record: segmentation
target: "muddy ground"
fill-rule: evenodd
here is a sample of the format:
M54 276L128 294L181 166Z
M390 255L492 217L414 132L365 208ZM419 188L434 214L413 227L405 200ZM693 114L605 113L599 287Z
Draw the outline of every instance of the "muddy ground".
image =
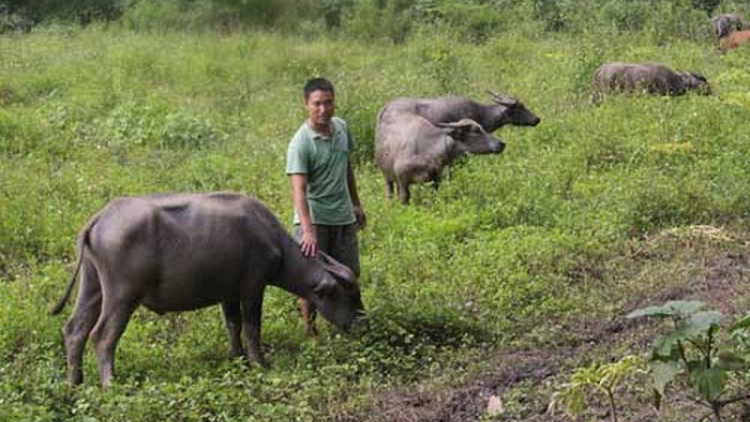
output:
M625 298L621 309L608 315L591 315L562 322L557 330L561 335L551 337L542 344L530 343L526 346L496 350L480 375L464 383L448 387L415 386L405 391L392 391L378 394L366 416L346 418L346 422L360 421L419 422L517 421L577 421L563 412L549 413L548 408L553 391L568 380L575 368L595 362L613 362L628 354L646 353L654 339L665 329L665 325L647 318L628 320L622 317L631 310L672 300L700 300L707 303L707 308L720 311L731 318L744 316L750 308L750 250L745 239L715 238L723 233L691 233L677 237L666 234L645 239L629 252L627 257L633 266L678 261L680 268L688 268L678 280ZM690 387L684 385L671 388L659 412L651 404L651 393L644 383L633 383L617 391L619 421L645 422L650 421L699 421L710 413L709 409L697 403ZM589 397L587 412L581 420L606 421L612 420L606 405L595 393ZM750 398L729 406L723 413L723 421L750 421ZM749 392L750 387L739 385L739 391Z

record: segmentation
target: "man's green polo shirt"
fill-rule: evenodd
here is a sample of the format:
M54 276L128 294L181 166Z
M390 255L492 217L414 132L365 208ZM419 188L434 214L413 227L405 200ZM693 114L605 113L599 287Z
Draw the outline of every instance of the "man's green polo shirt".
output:
M348 160L355 147L354 142L345 121L337 117L333 117L334 132L332 138L327 138L316 132L310 127L307 121L301 126L292 139L288 149L286 174L290 175L295 174L307 174L307 190L306 195L311 215L312 223L316 225L348 225L356 221L348 188L347 177ZM300 224L299 216L295 209L294 224Z

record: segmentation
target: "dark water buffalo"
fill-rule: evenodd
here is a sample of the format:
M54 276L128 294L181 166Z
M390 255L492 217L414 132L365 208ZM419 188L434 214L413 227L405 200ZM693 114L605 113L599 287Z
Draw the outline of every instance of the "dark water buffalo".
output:
M733 32L725 39L720 48L721 53L723 54L744 44L750 42L750 30L741 30L743 31Z
M713 17L712 21L717 39L721 39L729 36L732 32L744 29L745 25L742 18L739 14L731 13L727 14L723 14Z
M533 113L520 101L511 97L492 94L495 104L487 105L481 104L464 97L443 97L431 99L415 98L399 98L391 101L385 105L390 111L415 114L423 117L433 124L456 122L462 119L470 119L476 121L488 132L493 132L504 125L535 126L540 123L540 118Z
M414 183L432 181L435 188L439 185L442 169L451 163L454 158L466 152L478 154L491 153L501 153L505 146L503 142L485 131L480 124L470 119L464 119L451 123L440 123L435 125L423 117L412 113L404 113L400 110L392 110L387 106L380 111L377 128L375 151L375 160L385 177L387 194L390 199L393 194L393 184L397 185L399 198L403 204L408 204L410 197L409 186Z
M76 384L83 382L82 355L88 337L92 340L99 365L102 385L108 385L114 377L114 359L116 346L133 312L141 304L158 314L193 310L218 303L222 304L231 347L230 356L243 355L240 332L243 328L248 344L245 354L249 362L263 363L260 347L262 303L266 286L273 285L312 301L326 318L343 329L348 329L363 312L359 288L354 276L348 268L323 254L316 259L303 257L298 245L288 234L272 213L259 201L239 194L215 193L211 194L177 194L122 198L112 201L81 230L78 242L78 264L64 295L52 312L59 313L67 301L80 270L81 284L75 309L63 330L67 358L69 383Z
M678 96L691 91L695 91L702 94L710 94L710 86L704 76L690 72L677 72L663 65L654 63L636 64L611 62L603 64L597 69L594 75L594 88L600 93L634 92L644 91L650 94Z

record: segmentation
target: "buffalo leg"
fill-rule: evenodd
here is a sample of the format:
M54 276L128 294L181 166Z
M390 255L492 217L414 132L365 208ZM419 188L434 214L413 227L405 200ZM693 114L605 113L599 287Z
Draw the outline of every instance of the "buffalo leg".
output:
M222 305L226 328L230 344L230 351L229 355L230 359L236 358L241 356L244 354L241 342L241 332L242 324L241 311L239 302L224 302Z
M306 299L302 298L298 298L298 302L302 319L305 324L305 331L306 335L310 337L314 337L318 335L318 332L315 323L317 312L314 304Z
M125 329L130 318L138 305L138 301L131 297L114 297L105 295L103 299L102 310L100 317L91 333L91 336L100 370L101 385L105 387L109 386L115 375L115 353L117 345Z
M63 337L66 350L68 371L68 383L75 386L83 382L82 360L86 342L91 331L99 316L101 310L102 292L98 276L94 266L86 259L83 264L80 287L75 309L73 313L63 328Z
M410 197L410 193L408 183L401 181L398 182L399 197L400 201L404 204L406 205L409 203Z
M385 180L386 184L386 195L388 200L390 200L393 198L394 188L394 181L389 178L387 176Z
M260 289L252 294L248 295L249 299L242 300L242 323L245 335L248 343L247 352L247 358L249 364L258 363L263 366L266 366L261 353L260 343L261 339L261 322L263 297L264 289Z

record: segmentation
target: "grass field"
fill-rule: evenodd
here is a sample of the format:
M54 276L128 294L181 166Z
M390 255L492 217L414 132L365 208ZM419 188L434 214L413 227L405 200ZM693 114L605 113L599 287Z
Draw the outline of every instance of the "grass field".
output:
M741 249L750 224L750 133L750 51L741 49L720 58L709 40L655 42L649 35L500 33L479 45L459 43L449 34L424 30L402 44L373 45L356 41L254 33L227 35L177 33L149 34L94 27L84 30L57 27L27 35L0 38L0 421L257 421L382 420L385 414L371 411L383 394L420 388L439 391L467 382L502 362L501 351L513 346L553 353L555 340L570 334L563 321L579 318L619 319L634 301L645 304L661 290L691 277L696 247L724 252ZM71 307L60 317L48 316L73 268L76 232L94 212L116 196L160 192L240 191L260 198L290 227L292 210L291 191L284 169L287 142L305 118L300 89L305 80L318 74L332 79L337 89L338 114L348 121L358 144L356 171L369 226L361 235L363 299L369 315L369 326L355 336L345 336L323 322L319 339L306 339L293 297L271 288L264 304L263 346L272 368L265 370L226 360L228 349L218 307L160 317L141 309L135 315L118 347L116 384L102 392L93 353L85 354L85 386L67 388L60 329ZM372 161L375 117L380 106L393 97L459 94L488 102L487 89L516 96L543 119L536 128L505 127L496 133L508 143L503 155L463 158L437 194L428 185L414 190L411 207L385 201L383 182ZM590 76L602 61L655 61L706 75L715 94L672 98L637 95L605 98L599 107L591 103ZM726 240L694 236L690 226L718 227ZM675 240L654 253L649 242L669 229ZM528 419L521 406L491 420ZM583 361L612 356L578 356Z

